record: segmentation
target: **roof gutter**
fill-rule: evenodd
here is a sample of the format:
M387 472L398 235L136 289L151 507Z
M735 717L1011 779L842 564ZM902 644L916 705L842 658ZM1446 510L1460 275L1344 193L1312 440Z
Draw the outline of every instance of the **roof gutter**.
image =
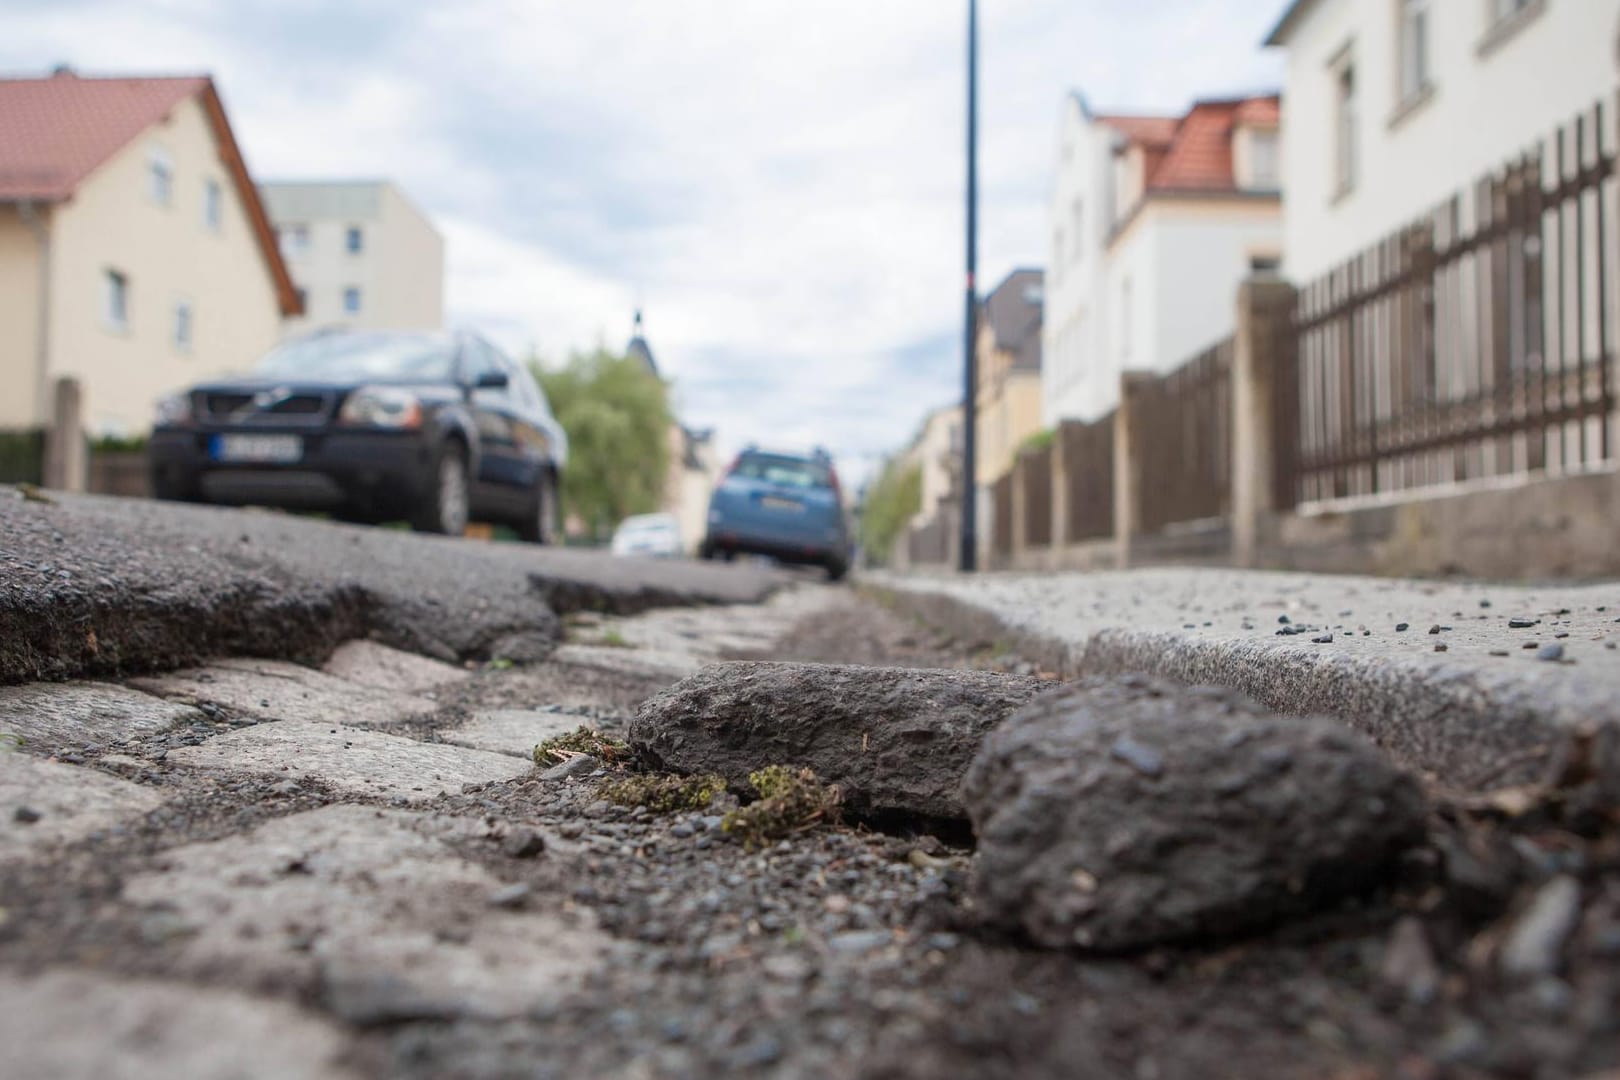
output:
M49 379L51 278L51 246L49 229L34 200L23 199L17 203L21 219L34 235L38 246L38 294L36 320L36 415L42 423L48 424L51 413L51 396Z

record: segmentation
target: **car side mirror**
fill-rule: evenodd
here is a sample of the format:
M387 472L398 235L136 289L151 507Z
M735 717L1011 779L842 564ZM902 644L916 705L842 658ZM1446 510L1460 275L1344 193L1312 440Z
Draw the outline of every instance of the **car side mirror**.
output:
M474 384L476 389L505 389L509 384L509 377L506 372L496 371L487 371L479 374Z

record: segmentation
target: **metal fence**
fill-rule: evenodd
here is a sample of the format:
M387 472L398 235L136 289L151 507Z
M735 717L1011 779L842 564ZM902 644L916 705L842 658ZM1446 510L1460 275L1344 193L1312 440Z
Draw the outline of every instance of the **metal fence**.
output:
M1279 416L1297 425L1278 457L1280 503L1354 496L1546 469L1571 470L1612 458L1615 446L1611 292L1615 256L1610 228L1615 179L1605 107L1600 103L1537 148L1299 291L1293 369L1279 373Z
M1142 485L1140 508L1142 532L1152 533L1176 523L1222 516L1229 510L1231 482L1231 369L1234 341L1230 337L1198 354L1167 376L1140 379L1134 386L1132 424L1139 425Z

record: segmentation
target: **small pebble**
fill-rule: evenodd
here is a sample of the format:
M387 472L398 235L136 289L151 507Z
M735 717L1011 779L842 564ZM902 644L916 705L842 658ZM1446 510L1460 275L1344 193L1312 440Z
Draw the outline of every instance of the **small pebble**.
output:
M1397 632L1406 632L1409 628L1409 624L1405 622L1401 622L1397 624L1395 628Z
M1434 652L1448 652L1448 645L1442 642L1443 643L1436 643L1434 647Z
M12 819L19 824L31 824L40 820L42 816L40 812L26 805L16 807Z
M545 849L545 842L542 834L530 828L517 828L507 834L502 843L502 851L512 858L527 859L540 855Z
M1328 633L1311 639L1312 643L1323 644L1332 643L1334 639L1333 633Z
M530 887L527 883L519 882L504 887L490 894L488 900L489 906L510 909L521 907L531 891Z
M1558 662L1564 658L1565 650L1562 644L1554 642L1543 645L1537 650L1536 657L1539 661Z
M1508 621L1508 627L1512 629L1521 629L1530 628L1536 625L1540 621L1535 619L1524 617L1511 617Z

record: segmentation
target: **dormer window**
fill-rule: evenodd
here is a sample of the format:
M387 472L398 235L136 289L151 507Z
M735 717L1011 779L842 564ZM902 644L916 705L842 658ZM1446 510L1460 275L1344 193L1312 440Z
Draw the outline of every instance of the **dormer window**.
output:
M1280 189L1279 134L1275 129L1250 129L1247 136L1247 175L1244 186L1252 190L1263 191L1275 191Z

